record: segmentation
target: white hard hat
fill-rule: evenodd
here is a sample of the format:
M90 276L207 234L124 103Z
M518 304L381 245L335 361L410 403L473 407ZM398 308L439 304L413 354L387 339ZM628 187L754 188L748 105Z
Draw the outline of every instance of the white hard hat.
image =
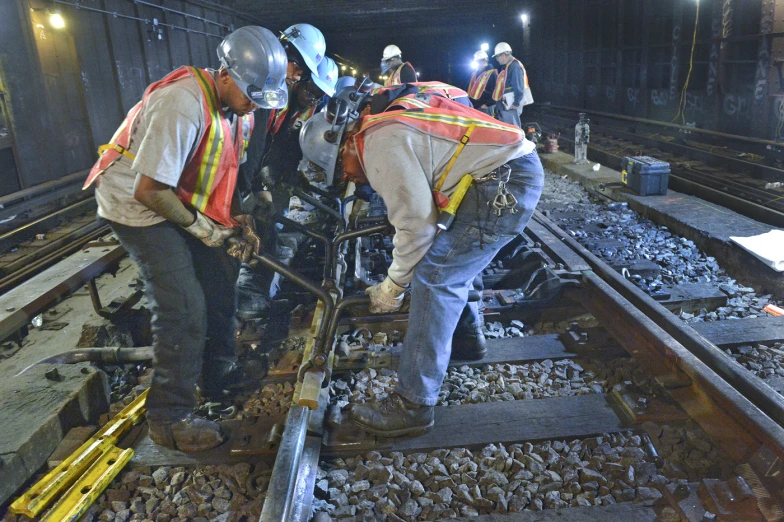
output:
M338 67L334 60L326 56L319 65L318 68L318 76L312 76L312 81L328 96L333 96L335 92L339 72Z
M352 76L344 76L339 78L336 84L335 88L336 92L340 92L342 90L347 87L354 87L356 83L356 78Z
M508 43L504 42L499 42L495 47L493 57L495 57L501 54L505 53L509 53L513 52L511 47Z
M473 60L478 61L482 59L488 59L488 54L483 50L479 50L474 53Z
M382 60L388 60L394 57L398 56L402 56L402 52L398 46L394 45L387 45L384 49L382 56Z
M302 23L292 25L282 33L282 39L290 43L299 51L307 67L311 70L312 76L318 76L318 66L324 58L326 47L325 39L321 31L309 24Z
M285 83L288 61L284 48L272 32L260 26L246 26L238 29L227 36L218 46L217 53L222 68L226 69L230 76L246 96L258 107L268 109L284 108L288 102L288 91Z

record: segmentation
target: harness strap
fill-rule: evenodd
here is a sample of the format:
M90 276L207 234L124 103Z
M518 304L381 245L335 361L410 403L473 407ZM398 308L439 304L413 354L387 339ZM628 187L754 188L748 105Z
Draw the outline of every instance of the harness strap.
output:
M121 145L112 143L103 145L98 148L98 152L99 156L103 154L106 150L114 150L124 156L128 158L132 161L137 157L127 149Z
M446 166L435 188L436 191L440 191L446 179L454 164L463 150L466 144L470 141L470 137L477 125L476 123L469 124L469 126L452 156Z

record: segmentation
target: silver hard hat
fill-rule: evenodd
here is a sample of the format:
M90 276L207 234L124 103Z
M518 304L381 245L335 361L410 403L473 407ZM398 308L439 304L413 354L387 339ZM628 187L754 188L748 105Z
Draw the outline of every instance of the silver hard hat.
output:
M328 172L334 172L334 168L338 155L340 134L326 118L324 112L320 112L311 117L304 125L301 130L299 136L299 142L304 158L308 161L320 167Z
M282 45L271 31L259 26L244 26L232 32L218 45L217 52L222 68L226 69L231 77L241 90L258 108L277 109L285 107L288 102L288 90L285 83L288 59Z

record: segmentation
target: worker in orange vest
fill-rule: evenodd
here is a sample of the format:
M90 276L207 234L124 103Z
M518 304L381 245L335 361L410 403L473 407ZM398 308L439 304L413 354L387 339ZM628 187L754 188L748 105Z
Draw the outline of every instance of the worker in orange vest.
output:
M244 226L243 237L237 241L238 224L248 225L247 216L236 216L233 206L238 173L255 122L251 113L256 108L277 108L287 105L287 60L284 48L272 32L259 26L247 26L230 33L217 48L221 68L217 70L181 67L148 87L141 101L132 108L91 171L85 186L94 183L99 216L109 221L110 226L139 268L152 309L154 362L151 386L146 402L149 435L155 443L185 451L202 451L219 445L226 438L217 423L193 415L196 386L204 369L203 388L220 387L226 369L235 364L235 285L239 263L226 252L227 240L235 242L230 250L245 262L261 247L257 238Z
M402 62L402 52L398 46L394 45L387 45L383 51L381 63L381 70L382 74L389 74L383 86L397 85L405 83L417 82L417 75L413 66L408 62Z
M493 115L496 102L493 98L493 93L495 89L498 74L495 68L488 63L488 55L484 50L480 50L474 53L474 61L477 65L476 70L472 73L467 90L470 100L475 108L489 115Z
M533 103L533 99L529 85L526 70L520 61L513 56L511 46L505 42L501 42L495 46L493 56L502 68L499 74L493 94L493 99L497 102L496 109L496 114L499 120L521 127L520 117L524 106Z
M355 182L368 182L384 200L390 223L395 227L393 261L383 282L368 288L371 313L389 313L401 310L406 292L411 294L408 328L398 367L398 386L382 401L353 405L350 420L364 431L387 438L426 433L434 425L434 409L452 351L452 340L475 276L488 266L500 249L522 232L534 210L542 190L544 173L533 143L527 140L520 128L499 122L490 116L440 94L401 91L398 98L390 99L384 111L371 115L372 100L363 111L355 133L349 133L342 148L341 160L344 177ZM439 205L452 196L467 174L471 183L451 226L438 232ZM309 125L303 127L303 148L306 158L319 156L319 150L306 150L305 144L315 149L329 146L316 126L313 136L308 136Z

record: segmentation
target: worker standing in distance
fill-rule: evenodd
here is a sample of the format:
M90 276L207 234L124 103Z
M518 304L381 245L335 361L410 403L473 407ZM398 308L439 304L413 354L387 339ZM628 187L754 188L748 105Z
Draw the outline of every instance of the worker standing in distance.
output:
M247 147L247 161L240 166L240 175L242 202L242 211L251 215L258 216L274 214L271 191L266 186L262 174L263 162L270 149L272 140L270 139L276 118L283 112L288 112L288 106L275 110L259 108L254 113L255 120L258 124ZM302 82L308 83L318 75L319 66L324 60L326 49L326 42L320 30L310 24L300 23L291 26L281 33L280 39L288 60L286 82L289 87L289 102L296 97L292 91ZM237 284L237 315L242 321L261 317L268 308L272 285L279 277L272 270L262 268L252 269L246 264L241 264ZM261 238L273 240L275 236L270 227L256 221L263 233ZM275 253L274 245L270 252L274 257Z
M383 86L398 85L405 83L410 83L418 81L415 69L409 62L402 62L402 51L395 45L387 45L383 51L381 63L381 70L382 74L389 74Z
M497 79L496 85L493 94L493 99L497 102L496 109L496 114L499 120L521 127L521 121L520 116L524 106L534 103L525 69L521 62L512 55L512 50L509 44L505 42L500 42L495 47L493 56L502 67Z
M372 314L398 312L409 289L411 296L408 327L399 363L397 388L384 401L353 405L349 418L359 427L370 433L388 438L429 432L434 422L434 409L450 357L452 336L466 303L475 277L490 264L498 251L523 231L541 195L544 173L533 143L527 140L520 128L500 122L481 112L439 95L401 92L401 97L389 100L385 111L372 116L365 108L357 133L348 136L340 154L344 176L351 181L369 182L387 204L389 222L395 227L393 261L383 282L367 289ZM452 195L468 174L471 182L452 224L438 232L439 212L436 202Z
M494 115L496 101L492 98L496 85L498 74L495 68L488 63L488 54L483 50L479 50L474 53L474 61L477 65L476 70L472 73L467 90L470 100L475 108L489 115Z
M235 359L235 287L238 265L224 248L237 232L238 220L247 231L247 216L237 216L233 207L239 167L255 122L250 112L256 108L277 108L287 105L286 75L287 59L282 45L271 31L257 26L247 26L230 33L217 48L220 70L181 67L147 88L141 101L133 107L91 171L85 187L94 182L99 216L105 219L139 268L153 312L152 324L154 358L152 380L146 404L149 435L155 443L184 451L202 451L219 445L225 437L217 423L193 415L195 387L204 367L204 386L222 386L223 369ZM260 248L259 240L243 233L243 240L233 245L245 261Z

